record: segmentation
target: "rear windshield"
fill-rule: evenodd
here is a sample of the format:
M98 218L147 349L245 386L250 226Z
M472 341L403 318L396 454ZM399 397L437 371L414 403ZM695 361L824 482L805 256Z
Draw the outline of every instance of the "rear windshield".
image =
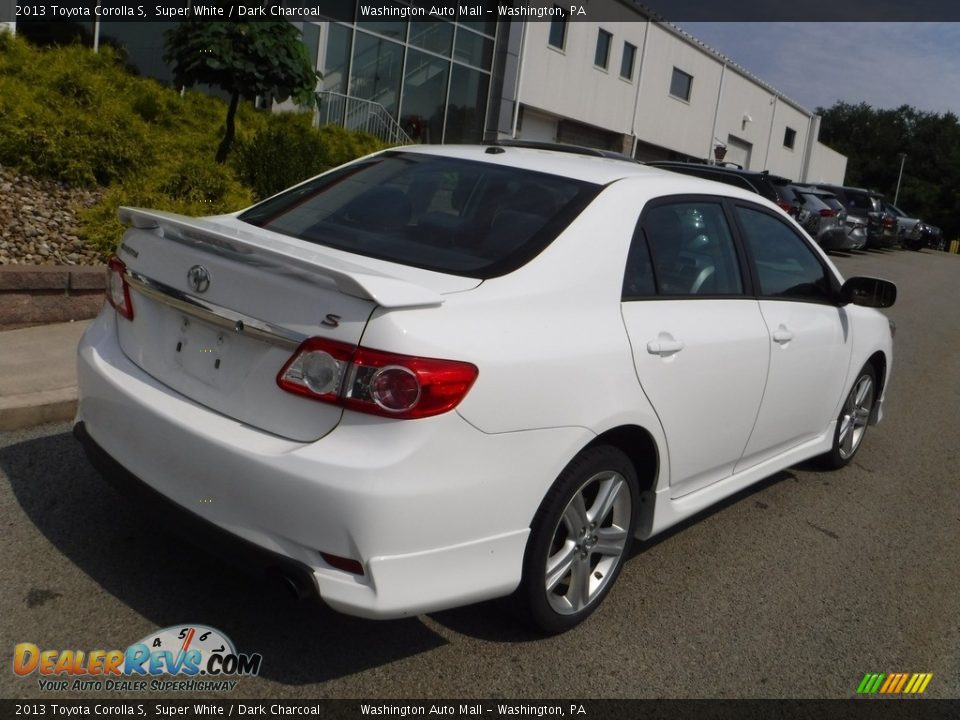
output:
M849 208L859 210L870 212L874 212L880 210L880 204L878 199L865 193L848 191L847 196L847 204Z
M824 197L813 193L801 192L797 196L803 198L803 204L806 209L818 210L829 206L826 204Z
M313 243L371 257L442 272L486 279L513 271L541 252L598 194L602 186L573 179L480 162L393 151L336 170L256 205L238 217L245 222Z

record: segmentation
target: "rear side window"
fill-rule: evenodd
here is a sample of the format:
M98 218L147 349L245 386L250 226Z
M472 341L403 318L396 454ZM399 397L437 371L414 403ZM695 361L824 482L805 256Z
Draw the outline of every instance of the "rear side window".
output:
M743 285L733 240L721 203L705 201L689 201L656 205L645 212L629 253L623 291L625 299L653 295L654 287L658 295L678 297L695 296L742 295Z
M598 194L602 186L573 179L480 162L392 151L313 180L257 205L238 217L243 221L309 242L362 255L441 272L481 278L493 277L515 270L541 252Z
M832 302L832 286L824 268L810 248L792 228L779 219L759 210L738 206L736 211L759 280L760 294L765 297Z
M772 186L776 195L776 200L777 200L787 203L794 204L799 201L798 194L794 188L788 185L783 185L773 184Z

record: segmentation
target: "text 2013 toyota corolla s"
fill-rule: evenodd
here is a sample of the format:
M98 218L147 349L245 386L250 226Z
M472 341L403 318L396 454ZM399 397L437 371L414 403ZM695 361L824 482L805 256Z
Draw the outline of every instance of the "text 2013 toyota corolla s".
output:
M109 271L108 303L79 345L80 402L76 430L97 467L203 527L255 567L272 568L339 611L372 618L402 617L512 594L539 627L556 633L577 624L597 608L618 577L633 538L647 538L766 476L814 455L839 468L852 459L869 424L878 421L892 362L892 324L874 308L891 305L897 289L881 279L843 278L793 220L753 193L616 159L521 147L424 146L382 152L330 171L235 215L197 219L141 209L120 209L128 230Z

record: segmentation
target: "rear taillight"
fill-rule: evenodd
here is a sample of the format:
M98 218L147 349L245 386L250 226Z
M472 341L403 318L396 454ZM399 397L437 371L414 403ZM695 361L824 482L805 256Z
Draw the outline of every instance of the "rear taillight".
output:
M470 389L478 374L476 366L466 362L402 355L350 345L322 338L310 338L302 344L278 374L277 383L281 389L315 400L335 404L362 412L402 419L423 418L447 412L458 405Z
M825 208L819 211L820 216L825 218L830 217L834 217L836 214L833 209Z
M111 306L115 308L119 314L129 320L133 320L133 309L131 304L129 287L126 280L126 266L120 259L115 256L108 261L106 280L106 297Z
M790 203L782 201L777 201L777 205L788 214L792 214L794 211L794 206Z
M895 227L896 223L896 219L892 216L884 216L883 221L883 227L890 228Z

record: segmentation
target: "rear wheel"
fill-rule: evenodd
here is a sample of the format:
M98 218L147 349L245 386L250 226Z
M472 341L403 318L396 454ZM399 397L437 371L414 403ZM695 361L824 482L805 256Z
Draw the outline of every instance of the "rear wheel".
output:
M860 372L842 407L837 422L832 449L822 457L824 463L828 468L839 469L850 463L862 443L876 399L877 385L876 374L872 366L868 364Z
M607 595L619 574L630 547L635 526L635 512L638 502L638 486L634 466L622 451L610 446L599 446L582 451L563 471L545 498L534 519L525 557L523 578L517 597L530 620L547 634L563 632L586 619Z

